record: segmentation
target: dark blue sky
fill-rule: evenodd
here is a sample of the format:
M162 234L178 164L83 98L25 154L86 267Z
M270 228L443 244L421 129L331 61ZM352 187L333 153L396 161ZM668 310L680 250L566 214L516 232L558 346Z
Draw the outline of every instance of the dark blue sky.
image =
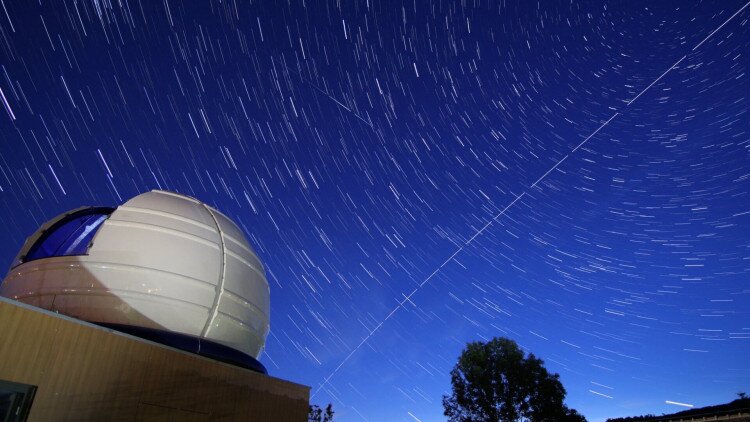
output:
M506 335L545 360L548 368L560 373L570 404L594 422L606 417L682 410L666 401L703 405L732 400L735 392L750 389L750 121L750 8L742 1L666 2L361 1L353 2L113 1L1 1L0 23L0 220L0 258L8 265L25 238L45 220L79 205L116 205L138 193L157 188L183 192L214 205L241 224L266 264L272 295L272 326L262 361L273 375L313 386L313 403L333 403L340 420L440 420L442 394L449 390L449 372L465 342Z

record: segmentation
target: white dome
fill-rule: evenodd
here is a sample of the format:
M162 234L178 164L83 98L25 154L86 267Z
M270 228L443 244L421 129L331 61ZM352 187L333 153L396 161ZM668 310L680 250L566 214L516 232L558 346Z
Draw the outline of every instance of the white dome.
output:
M270 294L262 264L238 227L220 212L192 198L164 191L152 191L135 197L116 209L82 208L61 215L47 223L26 241L17 259L0 288L0 294L25 303L95 323L116 324L162 330L204 338L230 347L256 358L262 351L269 328Z

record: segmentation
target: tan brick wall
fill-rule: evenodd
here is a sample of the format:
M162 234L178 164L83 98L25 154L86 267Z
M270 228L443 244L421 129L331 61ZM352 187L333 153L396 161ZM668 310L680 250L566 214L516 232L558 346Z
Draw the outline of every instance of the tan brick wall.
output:
M180 421L307 421L309 387L285 381L135 338L65 317L0 298L0 379L39 386L28 419L32 421L96 420L101 421L171 420Z

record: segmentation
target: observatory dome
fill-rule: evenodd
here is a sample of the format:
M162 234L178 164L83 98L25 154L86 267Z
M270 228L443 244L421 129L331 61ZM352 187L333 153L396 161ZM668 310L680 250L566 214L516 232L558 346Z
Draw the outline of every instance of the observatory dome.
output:
M242 232L230 219L215 209L190 197L163 191L152 191L136 196L117 208L80 208L63 214L46 223L26 241L0 288L1 295L35 306L98 324L182 335L219 344L255 358L262 352L269 328L270 294L263 266Z

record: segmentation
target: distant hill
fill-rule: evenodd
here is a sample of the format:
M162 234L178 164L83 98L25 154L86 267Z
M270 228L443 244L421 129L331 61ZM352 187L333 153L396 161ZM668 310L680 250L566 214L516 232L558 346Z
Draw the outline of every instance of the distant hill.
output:
M709 406L687 410L671 414L666 414L659 416L649 414L649 415L615 418L607 419L607 422L634 422L665 421L676 418L697 417L701 417L726 414L738 412L743 409L750 414L750 398L740 398L728 403L719 405Z

